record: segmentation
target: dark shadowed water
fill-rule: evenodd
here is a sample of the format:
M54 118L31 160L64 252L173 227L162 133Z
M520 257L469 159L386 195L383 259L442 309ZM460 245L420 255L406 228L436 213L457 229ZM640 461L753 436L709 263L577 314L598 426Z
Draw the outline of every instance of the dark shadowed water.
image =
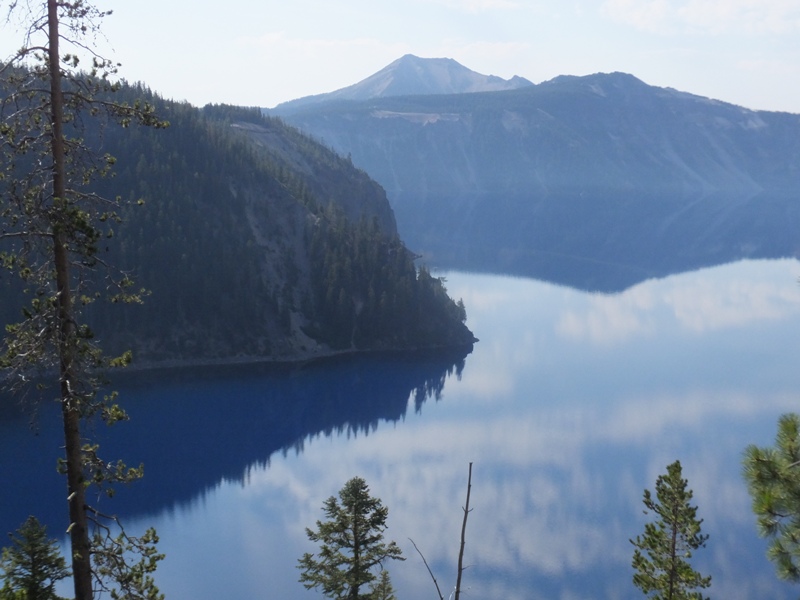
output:
M408 560L389 566L398 599L436 598L435 588L409 537L425 555L446 596L453 587L468 463L474 462L471 512L467 529L465 599L631 599L643 597L631 582L631 539L643 530L642 494L671 461L680 459L710 540L696 556L695 567L713 577L711 597L728 599L795 598L799 589L778 583L756 532L739 466L745 445L772 443L779 414L800 410L800 371L796 363L800 338L800 262L787 260L744 262L645 282L616 295L590 294L531 280L447 272L448 290L467 304L469 326L481 340L470 354L365 357L282 371L253 367L198 369L134 376L119 382L133 421L120 425L105 445L106 455L146 462L146 479L102 506L121 513L130 529L157 526L166 557L156 577L167 598L304 600L321 597L298 583L297 559L312 548L303 531L321 517L321 503L354 475L361 475L390 509L388 536L400 544ZM39 436L32 435L24 419L7 412L0 420L1 527L9 531L33 511L62 532L63 482L53 472L59 441L56 415L45 407L39 420Z

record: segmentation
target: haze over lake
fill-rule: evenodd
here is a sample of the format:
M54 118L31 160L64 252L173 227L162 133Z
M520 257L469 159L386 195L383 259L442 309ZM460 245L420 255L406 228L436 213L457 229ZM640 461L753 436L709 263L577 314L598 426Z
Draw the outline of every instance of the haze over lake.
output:
M681 461L710 542L697 553L696 569L712 577L712 598L794 598L797 590L779 583L763 551L739 469L745 445L773 443L778 415L799 409L800 371L796 367L796 345L800 335L800 262L782 260L742 262L644 282L615 295L592 294L533 280L455 272L442 273L452 296L467 304L468 325L480 340L468 356L367 356L283 371L244 367L130 375L119 385L132 418L104 442L109 459L119 454L132 464L145 461L146 478L104 506L119 510L129 528L157 527L166 557L156 577L167 598L318 598L298 583L297 559L312 548L303 531L321 517L321 504L352 476L361 475L390 509L387 536L400 544L408 560L389 565L398 598L436 597L433 585L409 538L424 552L446 596L454 580L468 463L475 463L463 582L472 598L641 598L631 582L631 539L643 530L642 494L675 458ZM43 408L36 437L25 426L25 418L7 414L0 422L0 472L19 492L4 495L1 527L10 531L30 512L43 513L55 534L61 526L63 480L46 472L58 452L58 422Z

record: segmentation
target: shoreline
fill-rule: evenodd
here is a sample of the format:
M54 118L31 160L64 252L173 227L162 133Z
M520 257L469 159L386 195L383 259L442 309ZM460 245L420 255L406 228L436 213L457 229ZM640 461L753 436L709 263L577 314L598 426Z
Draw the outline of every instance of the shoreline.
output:
M160 361L147 361L137 362L134 356L132 363L124 367L108 367L103 372L103 380L98 393L114 388L119 384L128 384L138 378L145 380L171 374L179 377L188 373L202 369L259 367L263 370L276 373L298 371L311 367L362 357L398 356L403 357L441 356L451 354L459 359L468 356L479 339L475 338L472 343L460 345L436 346L405 348L329 350L324 352L308 352L290 357L262 356L245 356L211 359L175 359ZM0 377L0 414L11 405L18 404L13 399L19 400L20 396L27 397L31 390L15 392L6 388ZM13 400L8 405L3 399ZM49 384L45 384L45 389L49 389Z
M309 352L288 357L264 356L246 356L212 359L176 359L161 361L143 361L139 363L134 359L131 364L125 367L107 369L108 380L124 379L138 375L152 375L161 373L187 371L206 368L262 367L267 370L279 372L301 370L307 367L367 356L415 356L457 354L469 355L478 341L476 337L473 342L468 344L448 346L434 346L409 348L363 349L331 350L324 352Z

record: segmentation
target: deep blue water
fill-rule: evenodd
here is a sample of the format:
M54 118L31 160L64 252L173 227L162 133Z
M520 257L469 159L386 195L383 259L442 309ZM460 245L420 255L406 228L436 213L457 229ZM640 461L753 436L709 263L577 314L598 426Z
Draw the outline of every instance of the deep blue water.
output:
M746 445L773 443L778 415L800 409L800 377L796 349L800 339L800 262L786 260L744 262L645 282L616 295L590 294L531 280L446 272L450 294L466 302L470 327L481 340L470 354L360 357L280 372L254 366L128 375L118 382L132 421L118 425L103 444L106 456L145 462L146 478L103 506L120 513L129 529L157 526L166 557L156 579L168 598L308 599L321 597L298 584L297 558L313 549L303 531L321 517L321 503L354 475L361 475L390 509L388 536L400 544L408 560L389 566L398 599L437 597L430 577L408 538L422 550L447 596L454 582L468 462L475 463L463 582L470 598L631 599L643 597L631 582L631 539L643 530L642 494L674 459L681 460L709 541L693 564L712 578L712 598L796 598L798 589L778 582L756 531L739 465ZM57 415L45 405L38 420L38 437L31 434L24 418L5 413L0 420L1 527L8 531L33 511L61 532L63 483L54 472L59 436Z

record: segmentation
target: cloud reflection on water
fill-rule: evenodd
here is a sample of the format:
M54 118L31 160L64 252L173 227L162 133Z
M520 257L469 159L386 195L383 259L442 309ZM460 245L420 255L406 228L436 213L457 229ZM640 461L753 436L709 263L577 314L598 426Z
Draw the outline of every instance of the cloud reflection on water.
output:
M575 581L583 574L616 569L624 573L631 555L627 539L639 532L642 493L677 455L681 455L701 513L713 535L709 563L715 578L737 572L724 569L726 564L740 563L719 545L727 542L717 537L733 523L746 527L751 520L744 488L729 467L743 447L739 439L720 440L715 435L695 449L692 439L709 419L720 421L728 428L739 428L759 410L785 410L786 398L741 401L732 418L723 401L709 402L709 408L686 420L679 414L699 400L696 396L666 401L677 408L658 412L636 411L636 404L625 403L609 413L599 410L583 415L536 411L497 418L488 423L477 417L454 422L426 419L355 440L314 439L301 457L273 462L270 468L253 473L236 502L236 513L251 512L256 528L268 499L279 492L283 499L269 507L282 516L284 530L277 535L290 538L298 549L285 564L288 569L304 549L302 529L320 518L320 502L354 474L365 475L373 491L390 506L390 535L399 541L410 561L391 568L398 584L424 594L427 583L421 563L405 537L413 537L441 578L453 572L468 460L476 463L466 558L479 578L490 572L508 574L510 589L503 590L503 597L533 597L517 589L519 574ZM641 464L626 464L618 455L641 454ZM473 592L486 598L483 579L472 580ZM746 585L772 579L769 570ZM620 420L626 412L637 412L639 418ZM602 457L617 458L611 470ZM484 583L496 587L501 584L494 578ZM740 544L742 540L733 538L726 543ZM722 580L717 586L735 587ZM649 448L655 440L660 447Z
M441 402L426 404L420 413L409 410L401 422L380 422L373 432L342 436L316 435L302 443L302 453L273 457L268 464L250 467L245 483L222 483L207 496L206 506L181 511L158 527L166 540L200 528L214 542L198 545L196 566L175 563L202 577L213 561L198 548L221 545L228 554L222 564L229 578L242 579L240 594L269 590L269 597L312 598L297 582L296 559L311 548L302 531L321 516L321 503L353 475L362 475L390 509L388 535L402 545L408 561L389 566L399 597L428 597L435 590L407 537L418 543L446 591L454 576L468 461L475 461L471 516L468 524L465 580L475 598L637 598L631 582L629 538L639 534L643 525L641 497L670 462L680 458L710 539L708 548L697 555L700 569L714 576L712 595L727 598L791 598L788 588L778 585L757 538L739 468L740 453L748 443L770 443L778 414L796 408L800 378L783 346L775 345L762 323L777 321L780 334L797 340L800 324L793 260L721 268L644 283L618 296L595 296L525 280L448 274L448 288L471 308L470 324L481 339L460 377L448 377ZM712 375L703 379L690 371L693 356L713 351L715 357L696 368ZM733 330L741 341L730 343ZM753 353L740 356L751 345Z
M787 261L758 261L758 272L748 268L749 263L739 263L642 283L616 295L591 295L588 306L566 311L558 319L557 330L568 337L590 341L597 344L610 344L624 341L633 336L655 336L675 326L697 333L742 326L752 321L777 320L800 312L800 288L797 284L797 269L787 268ZM785 280L777 280L774 276L775 270L795 272L794 276L787 276Z

